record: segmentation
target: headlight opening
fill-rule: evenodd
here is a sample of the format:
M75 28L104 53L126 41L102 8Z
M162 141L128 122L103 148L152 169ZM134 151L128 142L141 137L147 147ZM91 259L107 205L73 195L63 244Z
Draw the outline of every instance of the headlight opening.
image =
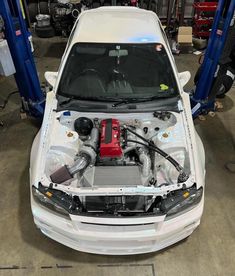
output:
M170 217L174 215L179 215L188 211L197 205L201 200L203 193L203 189L202 187L198 189L194 186L190 188L185 190L180 190L176 191L172 194L162 201L161 208L164 213L166 213L167 217Z
M51 199L53 196L54 195L50 192L48 190L45 194L40 191L34 185L32 188L32 193L33 197L36 202L44 207L45 207L56 213L67 217L68 219L69 215L69 212L64 208L60 206Z

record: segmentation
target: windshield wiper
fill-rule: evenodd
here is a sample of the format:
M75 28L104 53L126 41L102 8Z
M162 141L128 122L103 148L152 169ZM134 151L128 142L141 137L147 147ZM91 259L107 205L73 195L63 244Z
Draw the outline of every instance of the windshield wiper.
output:
M147 101L151 100L151 98L146 98L147 97L143 98L132 98L120 99L122 100L115 102L117 103L112 104L112 107L116 107L122 105L131 103L135 103Z
M59 106L62 106L68 104L73 100L75 99L72 97L68 98L66 98L66 99L60 102L59 101Z
M83 100L79 97L77 97L73 95L65 95L57 94L58 105L61 106L67 105L68 104L74 101L76 101Z
M116 107L122 105L132 103L138 103L150 101L157 99L161 99L165 98L164 99L173 97L174 95L169 96L169 95L164 96L160 95L162 96L154 96L138 98L132 98L122 99L119 101L113 104L112 103L112 107Z
M121 100L117 102L116 101L113 105L112 103L112 107L116 107L120 105L131 103L133 99L128 99L124 100L125 99Z
M176 95L164 95L166 96L160 95L161 96L157 95L148 97L128 98L120 98L120 99L112 97L106 97L102 96L98 97L77 97L70 95L72 96L67 97L61 96L61 102L59 98L59 106L64 106L74 101L88 101L107 102L114 102L112 105L112 107L116 107L118 106L127 104L132 103L138 103L150 101L157 99L164 99L172 97Z
M96 97L81 97L69 96L69 98L65 97L62 97L65 99L60 102L59 100L59 106L63 106L68 104L72 102L73 101L103 101L100 98Z

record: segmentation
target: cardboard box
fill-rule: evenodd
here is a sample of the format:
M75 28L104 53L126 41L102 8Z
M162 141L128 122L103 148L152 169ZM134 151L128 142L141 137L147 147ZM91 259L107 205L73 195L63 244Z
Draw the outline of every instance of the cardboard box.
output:
M181 53L192 53L193 51L192 28L193 27L179 27L178 34L178 39L179 49Z
M178 34L178 43L181 44L192 44L192 27L179 27Z

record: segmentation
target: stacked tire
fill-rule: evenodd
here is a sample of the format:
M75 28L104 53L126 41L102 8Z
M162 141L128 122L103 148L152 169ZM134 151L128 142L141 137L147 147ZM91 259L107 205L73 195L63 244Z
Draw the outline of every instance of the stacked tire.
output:
M28 4L28 7L29 15L31 23L36 22L36 16L39 12L38 11L38 3L36 2L32 2Z
M40 14L45 15L50 15L50 12L52 8L53 10L53 5L54 3L49 4L49 1L41 0L43 1L33 0L28 5L28 9L31 23L35 23L35 32L38 37L43 38L49 38L55 36L55 31L53 27L49 22L46 26L42 26L38 24L36 16Z
M31 0L29 4L28 5L28 9L30 17L31 24L32 23L36 22L36 15L41 14L50 14L51 7L52 7L54 3L51 3L49 6L49 1L41 0L43 1Z
M54 36L55 36L55 31L53 27L51 25L47 26L39 27L36 23L35 28L35 32L38 37L43 38L50 38Z

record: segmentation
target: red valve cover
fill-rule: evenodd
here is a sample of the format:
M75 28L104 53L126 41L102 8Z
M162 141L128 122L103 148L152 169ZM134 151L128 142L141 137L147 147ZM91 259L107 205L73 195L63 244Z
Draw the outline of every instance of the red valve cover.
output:
M122 149L120 145L120 124L118 120L116 119L106 119L101 121L101 135L100 152L100 156L101 158L105 158L107 157L112 158L121 157L122 155Z

